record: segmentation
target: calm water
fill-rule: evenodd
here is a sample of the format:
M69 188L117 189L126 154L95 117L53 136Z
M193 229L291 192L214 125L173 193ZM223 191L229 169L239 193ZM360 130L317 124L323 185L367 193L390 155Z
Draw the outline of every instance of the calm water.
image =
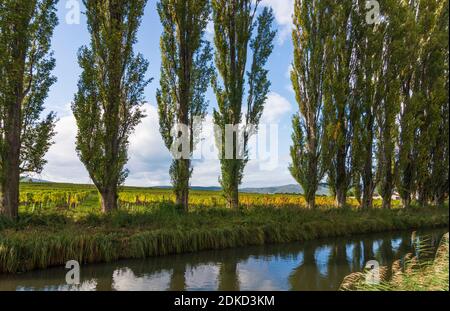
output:
M0 290L97 290L101 291L118 290L279 290L337 290L344 277L352 272L361 271L367 261L375 259L382 265L390 265L394 260L399 259L409 252L415 252L414 244L419 241L436 248L442 236L449 229L437 229L419 232L414 236L409 232L368 235L349 238L335 238L299 243L250 247L217 251L207 251L190 254L177 255L141 260L123 261L107 264L81 266L81 286L68 286L65 282L66 269L62 268L55 268L16 275L0 275Z

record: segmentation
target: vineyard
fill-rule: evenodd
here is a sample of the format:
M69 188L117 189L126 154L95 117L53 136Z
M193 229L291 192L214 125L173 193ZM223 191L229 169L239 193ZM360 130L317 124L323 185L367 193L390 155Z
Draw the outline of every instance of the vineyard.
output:
M27 184L23 183L21 187L20 200L21 208L30 211L34 211L39 209L60 208L68 208L75 209L82 205L88 205L95 208L95 202L99 202L100 199L96 190L93 186L87 185L31 183ZM175 202L175 197L170 189L163 189L123 187L119 193L119 206L124 209L130 209L136 207L140 207L151 206L161 204L170 204ZM240 205L245 208L262 206L279 207L304 207L306 202L303 196L294 194L249 194L243 193L240 197ZM189 201L193 208L225 207L226 201L220 192L214 191L192 191ZM323 206L330 207L335 203L333 197L319 196L316 200L318 206ZM356 207L358 204L357 200L350 198L348 201L349 206Z

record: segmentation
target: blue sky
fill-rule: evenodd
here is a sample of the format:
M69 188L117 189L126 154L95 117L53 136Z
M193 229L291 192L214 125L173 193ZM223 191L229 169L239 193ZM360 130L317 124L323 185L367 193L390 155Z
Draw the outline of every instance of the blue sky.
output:
M53 181L83 183L91 182L87 172L76 155L75 146L76 125L70 108L70 104L77 89L78 78L81 71L77 62L77 52L80 47L89 43L89 36L84 15L81 15L81 24L66 24L66 16L69 12L66 6L69 1L60 0L58 7L59 24L55 30L52 44L57 64L54 73L58 80L52 88L46 103L47 109L57 112L59 119L56 129L58 133L54 144L46 156L48 163L42 173L38 177ZM251 160L246 168L243 186L257 187L290 184L295 182L288 172L289 158L289 147L291 143L291 116L298 110L290 83L289 68L292 61L292 45L290 39L291 17L293 9L293 0L263 0L263 5L271 6L274 10L278 32L273 53L268 62L269 75L272 85L262 122L279 123L278 166L270 170L262 170L257 160ZM156 9L156 0L149 0L138 36L138 42L135 47L136 52L141 52L150 63L148 75L154 79L145 92L146 102L145 108L147 116L130 138L129 161L127 165L130 174L126 185L147 186L169 185L170 181L168 171L171 159L170 155L164 146L158 130L158 117L156 111L155 93L159 85L160 58L159 39L162 29ZM215 160L200 160L195 162L192 185L201 186L217 186L220 171L219 162ZM210 104L209 113L217 106L213 93L209 90L208 97ZM212 38L211 27L208 27L207 37Z

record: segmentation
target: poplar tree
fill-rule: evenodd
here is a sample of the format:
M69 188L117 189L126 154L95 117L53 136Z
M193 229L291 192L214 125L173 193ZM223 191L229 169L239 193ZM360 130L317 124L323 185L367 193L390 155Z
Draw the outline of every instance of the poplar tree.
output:
M294 49L294 60L291 73L291 79L297 102L299 106L299 113L295 115L292 122L294 131L292 136L293 142L291 149L292 163L289 168L292 175L304 190L307 207L311 209L315 207L315 196L320 182L324 176L325 168L322 162L322 148L324 128L322 111L324 99L324 85L327 56L326 51L326 43L329 33L329 2L325 0L316 0L312 1L296 0L294 6L294 29L292 34Z
M413 94L417 94L420 107L418 114L419 124L414 145L417 156L417 197L420 204L425 205L431 203L434 197L439 197L440 195L435 196L436 190L440 191L446 182L442 175L442 166L449 162L445 155L448 144L448 136L443 136L446 130L444 124L449 122L444 108L448 103L448 89L446 89L448 76L448 65L446 68L446 58L448 54L448 1L429 0L431 1L420 1L418 5L419 51L417 61L417 71L414 86Z
M436 20L434 24L435 25L432 42L437 46L432 49L434 55L430 55L430 60L434 60L431 72L435 77L433 84L433 91L430 102L434 103L434 114L436 125L433 129L432 149L431 162L431 179L430 186L432 190L431 197L435 205L443 205L445 200L449 195L449 160L450 156L449 139L450 134L449 129L449 39L448 35L449 27L449 0L440 2L441 7L438 7Z
M181 158L174 159L170 169L170 173L176 198L176 203L188 211L189 180L193 171L190 157L198 139L199 123L205 117L208 104L204 95L209 85L213 72L211 65L212 55L210 44L204 38L205 30L208 23L210 12L210 5L209 0L188 0L184 1L170 0L161 0L158 4L158 10L164 30L160 42L162 59L160 88L157 92L157 100L159 109L160 131L167 147L171 149L180 135L188 136L187 144L180 144L180 148L189 148L188 152L181 152ZM178 125L183 125L188 133L180 133L176 130Z
M127 161L127 150L129 143L129 136L144 116L141 107L144 101L143 94L145 86L150 82L144 77L149 63L140 54L134 55L133 46L136 42L136 36L147 0L132 0L128 1L116 0L99 1L95 0L84 0L84 4L87 10L88 29L91 36L90 46L80 48L78 60L82 71L72 108L78 127L76 147L79 156L89 173L101 196L102 211L109 212L118 208L118 186L124 182L128 172L124 168Z
M353 120L355 105L355 101L352 83L356 64L355 51L355 38L356 32L355 13L353 0L347 0L334 3L329 8L332 17L329 21L332 32L327 49L328 58L326 71L324 101L324 117L325 127L324 150L325 164L327 168L327 174L331 190L335 196L336 207L343 208L346 203L347 193L350 187L353 173L352 168L351 148L353 137Z
M419 116L422 103L421 104L420 91L416 88L422 83L417 79L420 71L418 63L420 48L420 28L418 24L418 19L423 11L418 12L417 2L413 1L409 5L405 5L403 8L405 23L408 26L405 33L409 38L409 45L404 49L408 49L409 55L404 67L403 73L400 78L401 82L401 100L399 116L400 122L400 126L398 140L397 169L397 187L402 200L403 207L408 208L411 203L413 195L417 188L417 156L415 143L418 143L418 131L421 121Z
M55 66L55 62L51 50L51 37L58 22L56 14L56 8L57 0L29 0L25 1L9 0L2 0L0 4L0 148L0 212L8 217L14 218L18 217L19 193L19 182L21 173L41 172L46 162L44 157L52 143L51 140L54 135L55 115L52 111L45 118L41 119L41 115L44 109L44 102L47 97L50 87L55 83L56 79L51 73Z
M376 154L376 134L378 129L378 125L376 121L376 112L381 103L382 95L382 66L383 44L384 36L386 27L384 22L377 24L368 24L365 19L365 0L358 0L356 10L357 14L355 15L356 31L355 40L356 44L355 51L355 56L357 64L355 68L355 106L351 118L353 121L352 162L353 170L352 185L355 189L356 197L360 200L361 208L371 208L373 205L373 196L379 179L376 173L376 160L374 155Z
M222 84L216 76L213 80L213 86L217 99L218 109L214 111L214 122L222 130L222 134L217 134L222 172L220 181L228 207L236 209L239 205L239 193L238 188L242 181L244 168L248 160L248 141L251 134L256 131L263 111L270 85L265 67L268 59L273 49L273 40L276 34L272 27L274 19L271 9L266 8L256 17L260 0L212 0L213 16L215 34L214 39L216 49L215 62ZM245 131L242 136L233 134L233 155L230 159L226 157L226 146L225 137L227 124L233 127L240 126L248 129L253 125L254 131ZM247 75L248 88L245 90L245 75L249 46L251 50L252 60ZM243 137L238 144L238 136ZM244 117L243 104L246 108ZM243 98L247 94L246 100ZM238 145L240 150L236 150Z
M383 200L382 207L387 209L391 208L392 195L395 189L395 183L397 167L395 160L396 142L399 136L398 115L400 111L402 76L406 71L408 60L408 51L404 48L409 45L408 28L409 27L404 4L394 0L390 0L385 3L385 17L386 21L383 45L381 90L382 98L376 110L376 119L378 124L377 139L377 173L379 177L379 192Z

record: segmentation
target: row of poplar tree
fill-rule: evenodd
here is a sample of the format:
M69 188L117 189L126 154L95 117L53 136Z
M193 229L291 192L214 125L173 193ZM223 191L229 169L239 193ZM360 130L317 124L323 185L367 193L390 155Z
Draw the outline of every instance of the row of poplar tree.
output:
M448 195L449 179L449 99L448 0L391 0L379 1L381 11L377 19L366 12L366 1L348 0L342 1L318 0L314 1L296 1L293 32L294 60L291 77L300 111L293 121L293 140L291 173L304 189L308 207L314 207L315 194L319 184L325 176L328 180L328 184L335 196L337 207L344 207L348 193L352 192L364 208L372 207L375 190L383 198L383 207L390 208L394 191L398 192L404 207L409 207L412 200L417 200L421 205L431 203L442 204Z
M380 23L371 26L366 22L365 1L295 0L293 33L294 53L292 80L300 110L293 120L292 174L303 187L310 208L314 207L314 197L319 183L326 177L340 207L344 206L347 194L351 188L365 207L371 207L373 194L378 185L386 208L394 189L398 189L406 206L415 195L424 203L431 200L441 204L448 192L448 1L382 1ZM161 134L169 150L177 135L172 131L177 123L189 126L191 150L195 147L198 130L194 125L194 117L205 117L208 104L205 94L209 86L213 87L218 107L213 113L214 123L224 128L226 124L258 125L270 87L266 63L273 49L273 10L259 7L261 0L160 0L157 6L163 29L160 44L162 62L160 84L157 94ZM79 50L78 62L82 70L72 108L78 127L76 151L102 197L102 207L105 212L117 209L118 188L128 176L125 167L130 134L143 118L144 90L151 80L145 78L149 63L133 49L147 0L83 0L91 41ZM0 7L0 159L1 212L17 218L20 173L41 171L45 163L44 156L51 145L56 119L52 112L42 120L41 115L50 86L57 81L51 73L55 66L50 41L57 23L56 10L57 0L2 0ZM226 159L222 155L220 181L229 207L238 208L239 192L247 159ZM170 171L177 203L188 209L189 183L193 168L190 158L173 160ZM214 49L204 35L211 18L214 26ZM244 134L244 151L247 156L249 134Z

